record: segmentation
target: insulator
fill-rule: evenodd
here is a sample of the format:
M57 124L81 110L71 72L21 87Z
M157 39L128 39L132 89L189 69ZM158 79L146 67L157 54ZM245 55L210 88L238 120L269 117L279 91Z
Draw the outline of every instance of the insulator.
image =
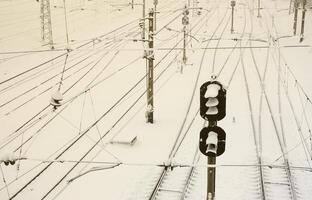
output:
M52 95L51 98L50 104L54 106L55 108L60 106L62 105L61 102L63 99L63 95L59 92L61 91L58 91Z
M185 15L182 19L182 24L184 25L188 25L189 23L189 18L186 16Z
M52 96L53 99L57 101L59 101L63 100L63 96L60 91L56 91Z
M189 15L189 10L187 9L183 11L183 15Z
M144 22L139 22L140 29L141 28L143 28Z

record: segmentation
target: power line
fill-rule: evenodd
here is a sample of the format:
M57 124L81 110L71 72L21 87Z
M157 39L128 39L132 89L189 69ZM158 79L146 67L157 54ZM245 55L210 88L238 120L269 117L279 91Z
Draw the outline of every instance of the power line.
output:
M161 162L155 163L157 162L126 162L120 161L122 162L116 161L98 161L84 160L80 161L80 160L58 159L52 160L54 159L41 159L26 157L22 157L21 160L34 162L49 163L55 163L62 164L71 163L92 164L110 165L114 164L114 165L137 166L145 166L166 167L174 167L172 168L180 167L199 167L206 168L210 167L214 168L227 167L266 167L270 169L277 168L282 168L280 169L288 168L284 165L266 164L264 164L260 165L251 163L252 164L236 164L232 163L226 164L228 163L222 164L203 164L185 163L173 163ZM290 166L290 169L295 170L299 170L308 171L312 172L312 170L310 167L300 166Z

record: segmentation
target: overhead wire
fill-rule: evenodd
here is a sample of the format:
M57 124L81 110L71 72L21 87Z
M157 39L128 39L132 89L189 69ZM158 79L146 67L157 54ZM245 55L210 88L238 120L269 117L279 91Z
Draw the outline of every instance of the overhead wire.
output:
M29 69L11 77L5 80L0 82L0 85L4 83L12 80L24 74L34 70L42 66L63 56L66 56L67 54L68 53L64 53L60 55L59 55L40 64ZM99 39L101 39L106 36L116 32L125 27L137 21L137 19L131 21L130 22L116 28L112 30L97 37ZM90 44L92 44L93 40L90 40L80 45L74 49L76 51L81 48ZM70 51L71 53L71 50Z
M0 164L0 168L2 176L2 179L5 185L6 190L8 198L10 199L11 198L10 195L11 197L9 190L7 182L4 174L3 169L1 165L1 161Z
M300 126L299 120L295 112L294 107L292 103L288 92L287 91L284 81L283 83L281 80L280 78L278 84L283 84L284 92L285 95L288 101L294 118L296 123L298 132L302 143L303 145L303 149L305 153L307 160L309 166L311 167L311 165L309 161L309 157L311 158L312 157L312 153L310 150L309 152L308 146L306 142L306 140L304 140L304 136L301 129L301 124ZM274 56L272 56L276 67L277 67L277 72L279 77L281 77L281 70L279 70L281 66L281 57L282 55L280 51L280 48L279 48L275 51L277 51L278 61L275 60ZM275 24L273 20L272 24L273 23L272 25L274 29L276 34L277 34L277 29ZM276 44L276 46L280 46L280 44L278 40ZM279 106L281 106L280 104ZM309 156L308 155L309 153Z
M103 150L110 155L115 159L118 161L120 161L120 159L115 155L111 152L106 149L105 146L106 146L101 138L101 132L99 128L98 124L96 124L96 129L99 137L101 141L103 149L102 147L102 151ZM97 116L96 118L95 106L94 101L92 97L91 90L89 90L89 96L91 101L93 116L94 116L94 120L96 120Z
M186 114L180 127L177 135L173 145L170 151L168 158L168 162L171 165L173 158L176 154L178 150L186 135L188 131L182 136L182 139L179 138L181 138L181 134L185 125L187 116L189 115L190 108L192 104L196 88L199 80L199 76L202 68L203 62L203 60L205 56L206 51L204 51L202 56L200 64L195 81L194 89L192 91L192 95L187 109ZM157 195L158 191L161 186L167 172L166 167L164 167L158 180L150 196L149 197L150 200L154 200ZM220 23L219 22L213 33L213 35L215 34L219 27L222 23L226 16L227 12L226 12ZM208 46L210 42L208 42L206 46L207 47ZM211 18L208 18L205 23L207 23L207 21ZM193 121L191 121L191 125L188 128L192 125ZM180 139L180 143L178 143L179 139Z
M109 133L112 129L112 127L113 129L125 115L137 102L138 100L139 99L143 96L146 91L140 96L140 98L139 97L126 112L126 113L119 118L114 124L102 137L106 137L104 136ZM64 177L57 182L48 192L43 198L43 199L61 182L62 182L63 179L64 178L77 166L77 164L73 166L64 176ZM89 154L90 150L91 152L92 150L100 140L98 140L98 142L92 146L92 148L85 154L84 155L80 160L84 159L85 156ZM163 72L167 69L171 65L168 65L167 68L165 68ZM98 121L97 119L97 122L101 119L100 117ZM158 62L155 67L159 64ZM163 60L162 58L160 62ZM144 78L146 75L143 77ZM141 80L143 80L142 78ZM92 128L91 126L90 128Z
M283 155L284 163L288 181L289 181L290 193L292 198L295 199L297 195L296 192L293 180L293 176L290 170L289 165L288 155L284 153L286 152L286 150L284 145L283 144L283 139L280 137L283 137L283 135L280 135L280 133L277 127L277 124L273 115L272 108L270 102L269 102L267 93L264 86L263 82L261 82L261 76L260 74L258 65L255 58L254 52L253 52L251 48L250 51L254 67L255 67L258 78L258 79L260 83L261 90L263 90L263 93L266 101L273 125L277 138L281 151ZM252 42L253 41L250 41L250 45Z
M227 21L227 22L222 31L220 38L218 38L215 51L214 52L213 56L213 60L211 72L212 76L214 73L214 71L216 59L217 52L221 39L222 36L228 25L230 21L230 16L228 20Z
M256 126L253 107L252 106L249 84L248 83L246 70L244 62L243 54L243 50L240 50L240 53L239 58L243 73L243 77L245 85L247 99L248 101L248 107L250 115L250 120L253 136L254 144L256 148L256 152L257 162L259 173L259 180L260 184L259 188L261 195L261 199L265 200L266 199L266 195L264 177L265 177L264 172L262 166L263 161L262 154L262 142L261 138L262 136L260 132L259 132L257 137L257 135ZM251 14L249 10L250 22L250 24L251 28L249 37L252 37L253 32L254 28L253 25L253 19ZM245 32L246 23L247 19L246 18L246 9L244 9L244 16L245 20L243 32L241 36L241 38L242 38ZM241 45L241 41L239 41L238 43L240 47ZM261 115L259 113L259 124ZM262 90L260 96L262 97Z
M312 152L309 150L308 145L305 139L303 138L305 138L301 129L301 126L298 117L295 112L294 106L287 91L286 90L285 85L283 85L284 93L291 109L292 117L293 115L296 125L297 129L301 142L302 146L303 144L303 149L305 153L306 157L307 158L311 158L312 156ZM308 159L307 161L311 168L311 165Z
M108 112L118 104L120 100L124 98L128 93L132 91L134 87L136 87L137 83L135 86L122 96L123 97L112 106L114 107L112 107L106 112L96 121L85 131L81 134L80 133L80 137L78 137L71 145L70 144L68 148L69 148L79 140L79 138L80 138L90 130L90 128L91 128L101 120ZM13 198L18 194L34 180L39 176L40 176L40 174L44 172L50 165L47 166L36 176L28 182L29 183L25 185L19 190L14 194L12 198ZM141 80L144 80L142 79L146 76L144 76ZM170 50L169 54L171 52ZM155 68L157 66L156 64ZM59 154L60 156L62 155L60 154ZM166 57L168 54L165 56Z
M178 132L176 139L172 147L168 158L170 163L172 161L173 157L177 151L176 147L179 146L178 143L178 139L179 139L181 135L187 119L187 117L190 111L193 101L195 94L195 93L199 80L200 73L202 68L204 59L205 57L206 51L204 51L202 56L201 59L200 63L195 80L194 86L192 90L191 97L190 101L189 101L186 113L184 118L182 124L179 129ZM227 12L226 13L219 24L218 22L217 28L214 30L213 35L215 34L218 29L221 25L226 16ZM207 48L210 43L211 42L207 42L206 46ZM207 24L207 21L206 22Z
M39 88L41 86L45 84L49 81L57 77L58 74L56 74L44 81L29 89L23 92L23 93L16 96L11 99L0 105L0 107L2 107L16 100L26 94L34 90ZM70 69L77 66L79 64L90 58L95 55L101 52L97 52L94 54L90 55L71 66L66 69L64 69L64 71L65 72ZM86 64L84 67L80 68L80 70L77 70L78 72L86 66ZM36 96L39 96L44 93L38 93L40 94ZM59 73L63 76L63 72ZM76 72L75 71L72 75L76 74ZM71 75L66 78L66 79L70 77ZM21 104L24 105L25 103L25 102ZM16 108L12 109L15 110L16 110ZM35 98L31 98L32 100ZM29 102L31 101L27 101L27 103ZM61 83L62 81L58 82ZM53 86L49 87L52 88ZM20 106L16 107L19 108ZM44 94L46 92L45 90ZM107 54L109 53L108 51ZM53 68L52 69L53 71Z
M52 85L48 87L34 96L28 99L15 107L8 111L4 114L6 116L11 114L17 110L21 108L35 99L39 97L45 93L49 91L59 84L61 82L57 82ZM88 67L94 63L94 61L91 61L81 68L73 72L72 74L65 77L64 80L66 80L70 78L80 72Z
M195 120L195 119L199 113L199 108L198 108L195 114L191 120L191 122L187 128L179 143L178 142L177 147L176 149L179 149L186 136L186 135L190 129ZM223 29L221 35L223 35L226 28L228 24L228 21L226 25ZM217 32L216 31L212 34L211 38L215 36L213 35ZM208 46L211 40L208 40L207 46ZM213 66L215 63L216 62L213 62ZM176 154L177 150L175 152L174 154ZM223 22L222 20L220 24ZM215 57L214 58L215 60Z
M108 54L106 52L105 54L101 56L99 60L93 64L91 68L81 76L79 76L81 77L77 80L62 93L63 94L65 94L71 89L80 81L93 69L95 68L93 67L96 67L101 60ZM72 100L76 99L76 97L72 99L68 102L72 102ZM46 106L49 107L49 106L50 105ZM18 137L20 135L19 133ZM11 141L13 141L12 139ZM29 141L28 139L27 141Z
M28 91L27 90L27 92L28 92Z
M107 48L109 46L113 45L115 41L113 39L109 39L109 41L103 44L105 45L98 47L96 48L98 49L103 48ZM85 60L86 59L89 58L93 55L95 55L98 53L96 52L97 53L88 52L93 54L86 56ZM80 52L83 54L80 56L77 57L79 58L86 55L84 52ZM27 76L30 77L34 76L36 75L37 77L38 73L38 72L34 74L31 76ZM50 66L46 67L48 68L52 68L54 66L52 65ZM8 88L9 87L11 86L7 86L7 87L1 90L1 91ZM98 41L101 42L105 42L102 40ZM79 53L78 51L77 56ZM42 71L41 69L39 72ZM120 34L121 35L124 33ZM94 45L93 48L94 50ZM73 51L75 51L74 49ZM76 57L75 59L77 59ZM73 58L72 60L74 60Z
M311 126L308 119L306 112L306 108L308 101L306 98L306 102L304 106L303 102L302 97L300 93L299 89L297 86L297 91L300 98L300 100L302 108L302 112L307 126L310 137L310 143L311 153L312 151L312 137L311 130ZM312 161L312 156L311 159Z
M88 71L88 72L86 72L83 76L79 77L81 78L79 79L73 84L68 88L67 89L67 90L62 93L64 94L68 91L76 84L89 72L92 68L91 67ZM93 69L95 67L99 61L93 65ZM46 109L48 107L47 105ZM107 53L109 53L108 51Z

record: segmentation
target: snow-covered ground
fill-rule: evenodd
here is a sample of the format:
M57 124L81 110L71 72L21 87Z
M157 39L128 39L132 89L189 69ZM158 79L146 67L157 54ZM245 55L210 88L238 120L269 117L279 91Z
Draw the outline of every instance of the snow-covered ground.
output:
M213 1L207 0L189 1L190 8L187 44L187 64L182 66L183 28L181 21L183 8L187 1L169 0L159 0L155 35L154 86L154 124L146 123L146 63L142 53L145 47L142 43L139 23L142 16L142 1L135 0L133 10L130 5L131 1L66 0L69 45L66 40L64 5L62 0L50 0L54 51L40 40L40 2L32 0L2 0L0 5L0 154L2 158L13 153L18 159L14 166L1 164L0 199L20 199L24 200L43 199L107 199L111 200L132 199L180 199L199 200L206 199L207 177L207 158L198 152L199 132L205 124L199 113L199 87L214 75L227 89L227 116L217 124L226 131L226 152L216 159L216 200L265 199L312 199L312 148L311 135L312 103L310 99L312 94L311 67L312 45L312 12L307 5L304 40L299 42L302 8L298 13L297 35L293 36L293 12L289 13L289 0L261 0L260 16L258 16L258 0L241 0L236 2L234 17L234 33L231 34L231 16L230 1ZM50 103L51 97L59 88L64 97L63 105L54 110ZM153 0L146 0L146 11L153 7ZM128 142L135 139L132 145L115 142Z

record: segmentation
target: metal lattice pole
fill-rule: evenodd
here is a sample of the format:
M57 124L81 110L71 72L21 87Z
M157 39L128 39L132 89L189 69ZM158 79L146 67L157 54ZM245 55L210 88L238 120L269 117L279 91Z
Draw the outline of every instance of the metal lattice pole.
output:
M50 45L52 49L54 48L53 43L52 26L51 19L50 4L50 0L41 0L40 10L41 26L41 38L43 42L44 43Z
M183 63L181 67L181 74L183 71L183 66L186 65L187 59L186 52L186 48L187 32L187 25L189 25L189 20L188 16L189 12L188 7L185 5L183 13L182 23L183 27L183 57L182 59Z

